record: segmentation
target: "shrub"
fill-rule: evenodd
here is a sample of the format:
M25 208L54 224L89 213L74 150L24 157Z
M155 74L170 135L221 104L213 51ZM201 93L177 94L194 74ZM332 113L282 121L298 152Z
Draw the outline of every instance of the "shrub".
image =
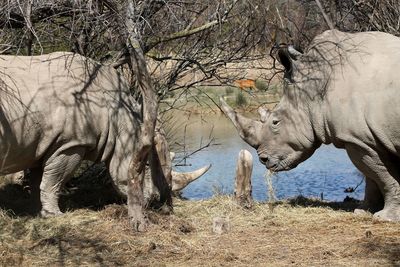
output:
M255 81L255 86L258 90L262 91L266 91L270 88L268 88L268 84L267 82L263 80L258 79L256 80Z
M227 95L229 95L233 93L234 92L234 88L230 86L229 86L225 87L226 96Z
M243 106L247 104L247 100L242 91L238 92L236 95L236 99L235 101L237 106Z

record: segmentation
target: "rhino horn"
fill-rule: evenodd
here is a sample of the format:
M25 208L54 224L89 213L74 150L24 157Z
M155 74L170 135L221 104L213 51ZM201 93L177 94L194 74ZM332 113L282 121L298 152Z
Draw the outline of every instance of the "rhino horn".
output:
M241 138L250 145L255 148L259 147L260 141L259 143L258 133L261 128L261 122L247 118L241 115L236 113L221 97L220 99L221 105L221 109L224 113L232 122L238 131Z
M172 176L172 191L176 192L181 190L185 187L190 183L202 176L202 175L208 171L211 166L211 164L207 166L205 166L195 171L183 173L173 171L171 172Z

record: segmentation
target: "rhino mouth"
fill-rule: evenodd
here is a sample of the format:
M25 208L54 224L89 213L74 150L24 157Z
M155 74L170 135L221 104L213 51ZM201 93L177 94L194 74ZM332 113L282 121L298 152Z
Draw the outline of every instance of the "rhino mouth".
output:
M281 163L281 162L277 163L276 163L269 166L266 165L266 168L274 172L285 171L291 170L292 169L296 167L294 166L293 168L292 166L290 167Z
M265 158L260 158L261 163L265 165L267 169L268 169L274 172L285 171L287 171L297 167L298 163L297 164L295 160L291 160L290 157L285 157L287 158L281 159L276 158L274 159L268 158L268 160L265 160Z

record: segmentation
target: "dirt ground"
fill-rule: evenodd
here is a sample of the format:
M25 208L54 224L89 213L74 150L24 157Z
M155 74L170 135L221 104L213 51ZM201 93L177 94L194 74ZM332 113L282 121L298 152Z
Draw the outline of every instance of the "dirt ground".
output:
M170 215L161 215L155 212L148 212L150 224L146 232L140 233L133 232L127 222L127 210L124 204L104 204L104 199L112 203L108 192L95 188L90 191L85 190L76 191L71 184L65 215L53 218L41 218L19 212L29 205L29 200L23 188L7 185L0 188L2 207L0 214L0 266L252 266L400 266L400 224L376 221L369 215L354 215L350 210L358 203L327 203L301 198L273 204L267 203L255 203L252 209L242 209L228 196L216 196L210 200L194 201L174 200L174 213ZM213 221L219 217L226 223L227 232L221 234L213 232ZM83 199L93 199L92 204L76 205ZM96 199L89 194L97 194Z

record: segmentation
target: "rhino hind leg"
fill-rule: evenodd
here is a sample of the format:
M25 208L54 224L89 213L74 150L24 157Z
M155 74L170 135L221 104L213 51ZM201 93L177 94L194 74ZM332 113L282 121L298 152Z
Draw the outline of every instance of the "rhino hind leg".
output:
M354 212L358 214L368 212L374 213L383 209L384 205L384 200L381 192L378 186L374 181L373 179L366 177L365 179L366 183L364 200L361 206L357 208Z
M59 208L58 201L60 192L62 187L72 176L74 172L82 161L85 149L81 147L73 147L62 151L58 151L52 155L50 157L45 163L44 166L42 179L40 185L40 200L42 205L41 214L43 217L47 217L61 215L62 213Z
M368 147L364 147L353 145L346 145L346 149L350 158L355 165L370 181L367 180L366 197L367 201L373 201L366 204L379 204L379 196L377 193L376 187L378 187L384 202L383 209L374 213L374 217L383 220L400 222L400 187L399 183L400 179L400 173L391 159L388 155L380 154Z

